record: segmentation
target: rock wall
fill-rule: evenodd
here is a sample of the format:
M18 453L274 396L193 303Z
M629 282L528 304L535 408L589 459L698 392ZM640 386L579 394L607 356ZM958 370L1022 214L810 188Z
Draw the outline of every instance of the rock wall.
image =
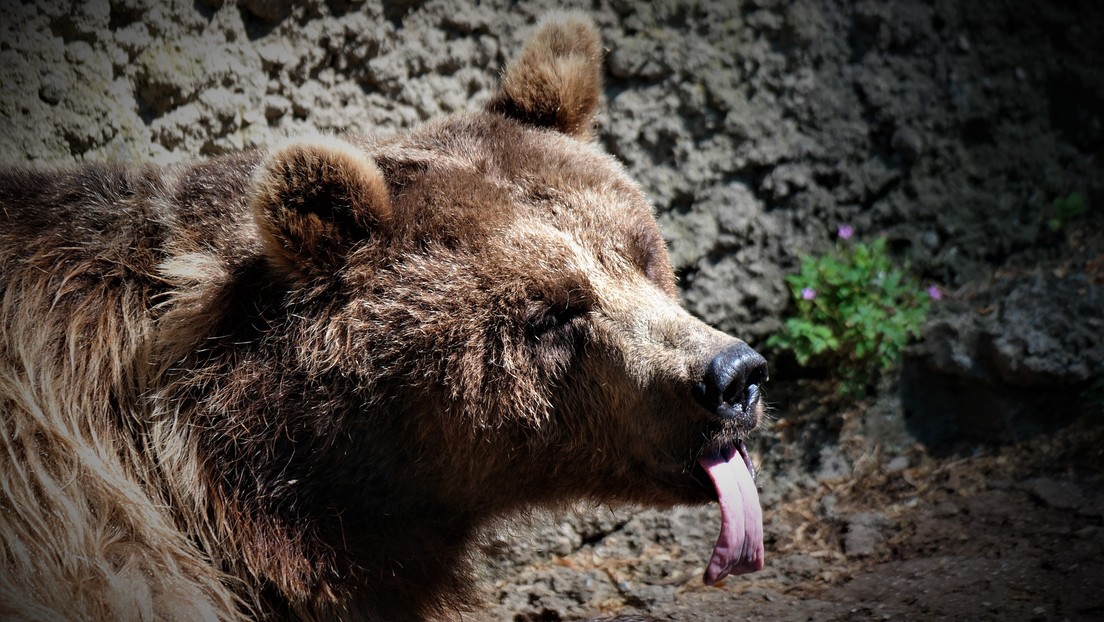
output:
M796 255L825 247L839 222L852 223L861 237L882 234L928 278L951 288L986 276L992 267L1037 244L1050 201L1075 189L1102 203L1101 151L1104 146L1104 29L1100 6L1090 2L964 1L851 1L646 2L604 0L590 4L566 3L589 10L601 26L609 52L601 139L639 178L660 213L690 309L715 325L758 344L776 328L789 300L781 276L795 265ZM91 159L175 161L264 144L277 136L309 129L363 132L391 131L485 101L500 69L538 15L562 2L376 1L123 0L4 2L0 25L0 143L4 163L54 164Z

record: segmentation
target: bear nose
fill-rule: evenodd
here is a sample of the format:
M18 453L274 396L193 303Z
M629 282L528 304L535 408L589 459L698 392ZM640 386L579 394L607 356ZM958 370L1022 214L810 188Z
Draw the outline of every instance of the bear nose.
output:
M701 380L691 389L695 399L708 410L723 419L736 421L742 428L751 429L757 424L754 408L760 400L762 383L767 380L767 364L765 359L747 344L741 343L721 351L711 360Z

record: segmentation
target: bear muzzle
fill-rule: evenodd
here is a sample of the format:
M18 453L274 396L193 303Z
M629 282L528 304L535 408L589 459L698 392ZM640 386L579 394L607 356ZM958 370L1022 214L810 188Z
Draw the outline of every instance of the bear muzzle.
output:
M743 432L749 432L757 426L759 417L762 385L768 378L766 359L746 344L741 342L724 349L713 357L700 380L690 388L692 395L705 409L720 419L733 422Z
M762 511L754 481L755 469L743 441L732 436L733 429L741 437L757 427L763 408L761 402L761 385L768 379L767 363L760 354L742 341L723 349L710 360L700 380L690 389L693 396L729 433L722 433L698 456L696 471L700 481L711 483L722 512L721 528L712 556L703 576L705 584L714 585L726 576L754 572L763 568L764 554Z

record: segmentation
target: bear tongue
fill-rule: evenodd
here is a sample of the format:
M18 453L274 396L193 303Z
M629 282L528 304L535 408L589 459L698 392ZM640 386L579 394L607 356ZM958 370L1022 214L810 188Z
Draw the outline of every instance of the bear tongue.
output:
M714 482L722 514L722 525L711 559L704 573L703 580L708 585L714 585L729 574L739 575L761 570L764 565L764 549L762 515L757 490L753 481L745 448L742 442L737 447L726 450L724 455L711 455L699 457L699 463Z

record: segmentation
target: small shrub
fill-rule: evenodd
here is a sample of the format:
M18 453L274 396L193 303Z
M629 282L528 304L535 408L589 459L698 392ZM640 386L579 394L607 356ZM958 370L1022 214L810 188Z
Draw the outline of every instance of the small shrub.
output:
M1058 231L1065 227L1072 221L1087 213L1088 207L1083 195L1079 192L1072 192L1064 197L1059 197L1054 200L1051 207L1051 216L1047 221L1048 227L1053 231Z
M870 243L850 242L852 229L841 225L836 249L822 257L802 256L800 272L786 277L795 302L796 315L786 320L782 331L769 338L767 345L792 350L801 366L816 364L826 367L839 382L840 394L853 397L863 396L880 373L893 367L899 362L903 349L911 337L918 337L932 301L941 298L941 292L935 285L925 290L894 263L887 251L886 239L879 238Z

